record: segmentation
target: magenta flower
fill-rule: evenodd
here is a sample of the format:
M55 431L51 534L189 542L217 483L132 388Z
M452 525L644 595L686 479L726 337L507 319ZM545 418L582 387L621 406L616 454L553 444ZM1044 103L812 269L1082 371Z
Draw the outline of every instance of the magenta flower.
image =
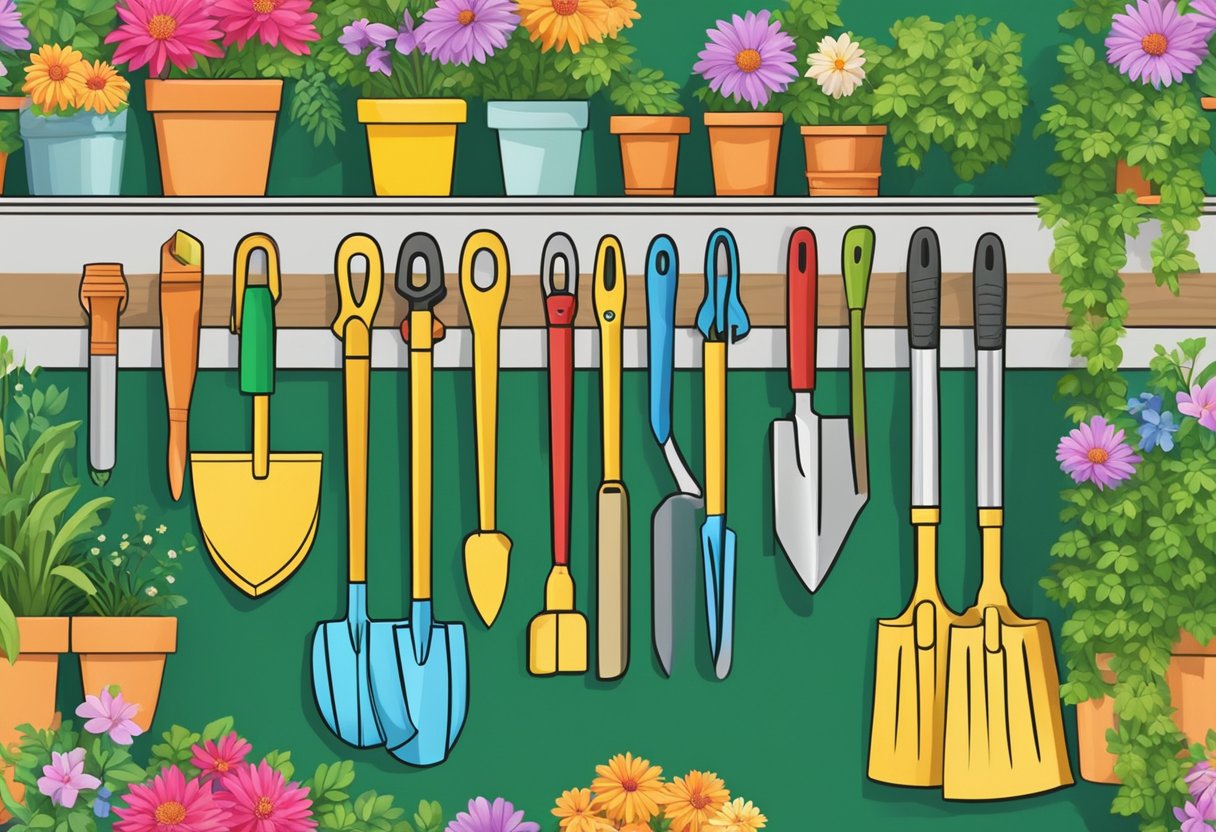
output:
M204 780L215 778L222 783L226 778L245 765L245 758L252 750L252 745L232 731L217 743L209 739L201 745L197 744L192 747L191 765L199 769Z
M39 792L50 798L53 804L69 809L73 808L81 790L98 788L102 783L98 778L84 773L85 748L78 748L66 753L52 751L52 763L43 767L43 776L38 781Z
M505 47L511 34L519 26L520 19L511 0L436 0L435 5L423 15L423 23L418 26L418 39L425 53L443 64L468 65L474 61L482 64L497 50Z
M311 0L212 0L211 11L225 35L223 45L228 46L235 42L239 49L254 38L271 47L281 46L296 55L309 55L309 43L319 40L320 36L314 24L317 14L311 10Z
M1216 431L1216 378L1212 378L1202 387L1192 386L1189 394L1182 392L1177 393L1176 402L1179 410L1182 414L1196 418L1202 426L1209 430Z
M369 22L368 18L361 18L344 27L343 33L338 39L339 44L343 46L350 55L359 55L370 46L383 47L396 36L397 32L394 28L386 24Z
M397 52L402 55L409 56L419 45L419 39L415 24L408 11L404 16L396 34L395 47Z
M783 92L797 76L794 40L781 29L780 23L772 20L769 12L765 10L758 13L748 11L745 16L733 15L731 21L719 20L716 28L706 31L709 41L698 55L700 59L693 67L709 84L710 89L736 101L747 100L756 109L765 105L774 93Z
M524 812L515 810L513 804L500 797L491 804L485 797L479 797L469 801L467 812L461 812L445 827L445 832L541 832L538 823L523 821Z
M29 39L29 31L22 22L20 13L15 4L15 0L0 0L0 47L11 51L28 50L32 48Z
M375 74L377 72L391 77L392 71L391 55L386 48L376 47L367 56L365 60L366 67Z
M1079 483L1092 482L1102 489L1115 486L1131 477L1141 459L1124 441L1125 435L1123 430L1117 430L1101 416L1096 416L1088 423L1083 423L1060 440L1055 458L1061 463L1061 469Z
M1176 0L1137 0L1135 6L1127 4L1126 13L1113 15L1112 29L1105 42L1108 62L1129 78L1158 88L1171 85L1197 69L1207 55L1205 28L1199 22L1200 15L1180 15Z
M210 783L204 783L198 779L186 780L178 766L170 766L159 773L147 784L132 784L123 798L127 808L115 807L114 812L121 820L114 823L114 832L168 832L173 829L182 832L228 832L232 829L226 810L217 803Z
M210 11L210 3L201 3L196 0L118 0L115 9L121 22L105 39L106 44L118 44L112 62L116 65L126 65L133 71L147 65L153 76L161 76L170 65L180 70L194 69L199 57L220 58L224 53L217 41L223 33L218 29Z
M122 694L111 695L110 689L102 689L100 696L87 695L85 701L75 711L76 715L88 720L84 726L85 730L94 734L108 734L111 740L120 745L131 745L134 737L143 733L143 729L134 722L133 718L139 709L139 705L124 702Z
M1180 832L1212 832L1213 827L1209 825L1209 821L1216 821L1216 809L1212 795L1208 794L1199 798L1193 802L1187 802L1182 809L1174 808L1175 818L1181 822Z
M242 767L224 782L224 790L216 795L217 802L228 812L228 832L307 832L317 827L317 822L313 819L312 802L309 798L309 790L296 782L287 783L282 775L263 760L257 766L249 765Z

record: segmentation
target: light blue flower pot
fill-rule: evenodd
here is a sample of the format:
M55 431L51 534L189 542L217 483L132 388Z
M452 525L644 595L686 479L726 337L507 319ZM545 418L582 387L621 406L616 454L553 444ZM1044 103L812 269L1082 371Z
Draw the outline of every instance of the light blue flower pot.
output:
M589 106L587 101L497 101L487 103L487 120L489 128L498 130L500 150L506 193L511 196L569 196L574 194L583 133L588 126Z
M29 192L38 196L114 196L120 193L127 126L127 109L115 114L103 115L84 111L68 116L40 116L27 107L20 112L20 131L25 147Z

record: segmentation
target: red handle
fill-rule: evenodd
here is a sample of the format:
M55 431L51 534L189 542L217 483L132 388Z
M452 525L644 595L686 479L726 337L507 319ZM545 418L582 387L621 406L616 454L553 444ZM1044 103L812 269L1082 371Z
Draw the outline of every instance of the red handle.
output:
M791 389L796 392L809 392L814 390L816 368L815 355L817 320L817 251L815 234L807 228L799 228L794 231L790 241L788 267L788 355Z
M555 294L545 299L548 328L548 362L549 368L553 559L556 566L569 566L573 402L574 338L573 326L577 305L576 296L567 294Z

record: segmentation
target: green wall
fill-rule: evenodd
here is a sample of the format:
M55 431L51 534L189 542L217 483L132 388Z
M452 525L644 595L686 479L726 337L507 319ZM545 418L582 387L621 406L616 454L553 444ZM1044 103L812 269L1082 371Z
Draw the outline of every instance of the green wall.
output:
M435 380L435 548L437 617L470 622L471 708L465 732L448 763L424 772L395 763L382 750L354 751L331 737L318 718L309 688L309 642L315 622L340 617L344 604L345 540L340 372L281 372L272 407L272 443L275 449L325 451L321 525L313 548L301 570L284 587L260 601L249 600L226 584L204 554L189 560L179 584L191 603L181 611L180 651L170 659L156 731L176 722L196 726L229 712L259 752L290 747L300 770L337 758L356 759L362 787L392 792L411 804L425 796L453 809L475 794L505 795L543 821L559 791L590 782L596 763L626 749L647 756L675 775L696 767L719 771L732 789L762 805L777 832L815 828L924 830L1131 830L1134 824L1107 815L1113 789L1086 784L1029 800L976 805L944 803L939 793L882 786L865 780L876 618L898 614L911 591L912 556L909 524L909 386L907 372L872 372L869 384L874 495L826 587L813 598L803 591L773 540L768 428L792 405L784 374L736 371L729 378L728 509L739 539L737 635L733 673L725 682L714 681L706 656L701 614L692 622L697 652L668 680L661 676L650 651L649 517L672 485L647 424L645 373L628 372L624 381L624 468L633 510L633 664L624 680L608 685L583 677L533 679L525 672L524 628L539 608L550 557L546 390L543 372L506 372L502 378L499 518L514 542L510 587L502 615L491 632L479 625L463 584L460 542L476 521L470 372L440 371ZM1060 617L1037 587L1059 528L1055 444L1065 425L1052 397L1057 372L1011 373L1007 446L1007 554L1007 583L1014 607L1026 615L1051 617L1058 634ZM395 618L405 613L405 584L407 374L376 371L372 391L371 610L376 617ZM973 600L979 572L974 516L974 384L970 373L947 372L943 381L943 476L942 589L955 609ZM178 506L168 500L163 458L166 425L160 372L121 373L118 466L107 490L124 507L145 502L174 535L194 526L189 491ZM581 608L589 609L595 489L599 473L598 376L580 371L577 381L573 551ZM236 391L235 372L202 372L195 395L191 446L197 450L238 450L248 446L247 405ZM676 431L695 471L702 471L700 374L680 371L676 381ZM848 405L845 373L822 374L820 408L838 414ZM85 373L50 372L47 380L71 385L71 412L85 413ZM66 660L59 705L68 712L79 699L77 673Z
M885 195L930 195L1027 196L1051 191L1055 185L1045 172L1051 158L1051 141L1032 137L1040 115L1050 101L1050 86L1061 78L1055 58L1059 43L1072 38L1061 33L1055 19L1065 3L1038 1L1002 4L978 0L843 0L842 13L847 29L888 39L887 27L901 17L923 14L945 20L956 14L975 14L1001 20L1025 35L1023 54L1031 101L1009 165L995 168L966 184L957 179L941 150L931 152L921 172L896 167L893 147L887 142L881 191ZM762 0L638 0L643 19L628 32L642 64L656 67L685 84L683 100L694 119L693 132L684 140L677 193L684 196L710 195L712 188L707 139L692 92L699 84L690 71L705 40L704 33L718 18L749 9L775 8ZM370 195L371 185L365 134L355 117L354 94L344 95L347 131L339 136L339 145L315 148L308 134L289 123L290 91L284 101L269 187L270 195ZM462 196L502 195L502 183L495 135L486 128L484 104L474 101L468 122L459 133L455 194ZM593 107L591 129L585 137L579 194L621 195L622 185L617 139L608 133L611 104L598 99ZM153 127L143 108L142 72L133 76L132 106L136 117L129 135L123 193L129 195L160 194ZM803 149L795 126L787 125L780 161L778 194L806 195ZM10 162L5 194L26 194L24 157L20 153Z

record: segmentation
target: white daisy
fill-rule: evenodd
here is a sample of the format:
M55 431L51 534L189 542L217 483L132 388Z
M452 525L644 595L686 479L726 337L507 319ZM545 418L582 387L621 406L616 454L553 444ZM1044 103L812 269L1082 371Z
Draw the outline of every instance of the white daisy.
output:
M167 530L167 526L161 523L156 529L157 533L163 535Z
M153 540L151 535L147 534L143 536L143 543L146 545L151 545Z
M810 67L806 73L806 77L815 79L823 91L835 99L850 96L864 80L865 51L847 33L843 33L838 40L828 36L819 41L818 52L809 55Z
M124 541L120 542L119 546L120 550L126 550L130 545L128 541L124 540Z
M169 559L176 559L178 555L176 551L171 549L172 550L168 550L167 555Z
M176 580L175 576L169 575L164 578L168 584L174 584Z
M155 597L158 593L157 587L152 586L146 587L145 593L150 597Z
M94 556L100 555L100 548L96 547L92 547L90 550L90 554Z
M106 537L104 534L100 534L96 539L100 542L104 542L106 541Z

